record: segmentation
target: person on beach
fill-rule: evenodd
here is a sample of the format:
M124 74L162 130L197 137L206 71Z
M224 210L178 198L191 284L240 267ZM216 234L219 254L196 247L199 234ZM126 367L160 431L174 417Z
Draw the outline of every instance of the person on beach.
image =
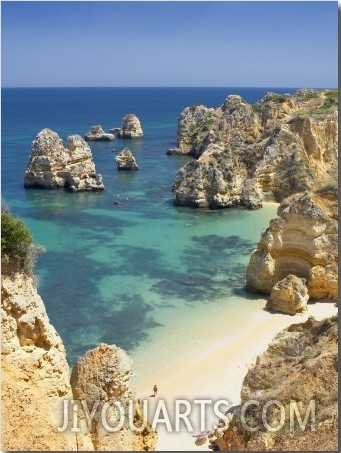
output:
M154 395L152 396L156 397L158 390L158 388L156 384L155 384L153 388Z

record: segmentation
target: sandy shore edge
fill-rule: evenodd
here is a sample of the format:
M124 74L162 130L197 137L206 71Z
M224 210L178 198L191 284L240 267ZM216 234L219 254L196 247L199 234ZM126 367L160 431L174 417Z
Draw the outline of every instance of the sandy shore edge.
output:
M227 400L232 405L240 403L240 393L242 382L248 369L255 361L258 355L265 351L272 339L283 329L292 324L304 322L310 315L319 320L337 314L337 308L334 303L320 302L308 305L308 310L304 313L293 316L276 313L270 313L265 310L259 310L248 324L240 327L240 335L236 337L226 337L226 341L207 349L204 354L193 354L193 360L189 363L184 364L176 363L173 375L162 375L162 369L159 375L154 377L160 389L156 399L150 397L151 388L140 389L143 391L142 397L147 399L148 403L149 417L153 420L160 399L165 403L172 427L172 432L167 432L166 424L158 424L157 428L159 436L157 451L195 451L199 450L210 451L207 443L199 447L195 445L195 439L192 435L200 433L199 417L194 409L188 417L193 428L193 432L190 432L183 422L180 426L180 432L174 432L175 426L175 417L174 412L175 400L184 399L191 401L203 399L212 400L212 408L215 401L222 399ZM212 429L213 425L217 420L213 412L206 415L207 429ZM160 418L165 417L162 412ZM197 405L192 406L199 410Z

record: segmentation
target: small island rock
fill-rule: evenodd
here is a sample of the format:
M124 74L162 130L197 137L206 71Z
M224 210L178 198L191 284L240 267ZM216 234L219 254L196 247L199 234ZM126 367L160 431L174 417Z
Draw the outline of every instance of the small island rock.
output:
M30 156L24 179L24 184L25 188L32 188L37 187L49 189L64 187L74 192L83 191L97 191L104 190L104 186L102 180L102 176L96 172L95 166L90 148L81 136L77 135L68 136L66 149L62 141L57 133L45 127L37 136L33 142Z
M123 120L121 129L118 129L118 137L121 138L141 138L143 137L143 133L141 125L139 120L135 114L129 114L125 116Z
M91 126L91 128L89 132L85 134L85 140L90 141L111 141L115 140L115 136L113 134L104 132L101 126L99 125L94 125L96 126Z
M118 170L137 170L139 169L135 158L130 150L126 147L120 153L115 159L115 161L117 165Z

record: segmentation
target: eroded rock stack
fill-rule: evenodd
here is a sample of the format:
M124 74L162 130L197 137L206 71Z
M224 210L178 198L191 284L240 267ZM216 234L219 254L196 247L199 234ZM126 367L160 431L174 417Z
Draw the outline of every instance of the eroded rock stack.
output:
M131 151L126 147L121 151L117 157L115 157L115 161L117 165L118 170L128 170L126 171L133 170L139 170L136 160Z
M91 127L90 131L85 134L85 140L90 141L111 141L115 140L115 138L114 134L104 132L104 131L100 125L94 125L96 126L91 126Z
M306 192L296 194L284 200L278 208L278 217L270 221L270 225L262 235L256 251L252 255L247 270L247 286L249 290L270 294L273 287L281 280L291 274L306 280L310 299L337 299L338 293L338 239L337 235L338 229L337 192L331 191L327 188L319 193Z
M121 138L127 138L131 139L138 138L142 138L143 136L143 132L140 121L136 115L134 114L129 114L124 117L121 128L119 129L118 130L118 137Z
M88 407L92 409L97 405L95 414L90 431L96 450L125 450L135 451L155 449L157 437L148 420L143 417L142 403L135 392L130 388L129 381L131 375L132 359L121 349L113 345L102 344L96 348L89 351L77 361L73 368L71 376L71 383L74 396L77 400L85 401ZM106 424L113 428L123 422L122 427L115 432L108 432ZM129 421L140 429L135 431L129 425ZM121 415L117 409L117 401L122 409Z
M43 188L52 189L60 187L64 187L73 192L84 191L97 191L104 190L104 186L102 180L102 176L96 172L91 151L87 143L78 135L72 135L68 137L66 149L57 133L45 127L37 136L33 142L30 156L24 179L24 184L26 188L38 187Z
M314 91L310 90L300 90L293 95L278 95L270 92L259 102L251 106L239 96L233 95L228 96L223 105L215 109L205 107L201 105L187 107L180 115L178 122L177 147L168 151L169 154L186 154L197 158L178 171L173 188L176 204L200 207L220 208L238 206L253 209L260 207L263 200L281 201L291 194L306 190L316 190L327 184L337 184L338 127L337 90Z

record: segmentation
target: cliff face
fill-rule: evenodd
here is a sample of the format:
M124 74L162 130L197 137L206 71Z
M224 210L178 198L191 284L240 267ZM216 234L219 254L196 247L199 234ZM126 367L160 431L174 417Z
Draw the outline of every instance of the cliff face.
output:
M308 291L310 299L321 299L325 298L336 299L338 294L338 241L337 234L338 230L337 193L329 191L317 193L306 192L294 195L284 200L278 208L278 217L270 221L270 225L262 235L256 251L252 254L247 271L247 286L249 290L270 294L271 290L275 284L290 274L305 278L307 282Z
M317 189L327 184L337 183L337 140L338 134L337 91L313 91L301 90L293 95L277 95L270 92L259 102L251 106L238 96L234 95L228 96L223 105L215 109L209 109L201 105L188 107L181 113L178 122L178 138L177 147L168 151L169 154L186 154L198 158L178 171L173 188L176 204L213 208L239 206L250 208L259 208L264 200L273 200L280 201L292 194L304 190Z
M2 275L2 353L1 357L2 377L2 450L77 450L77 445L74 433L57 433L57 426L62 426L63 400L73 398L69 381L69 371L61 338L50 323L42 301L37 293L32 277L19 273L10 276Z
M49 321L43 302L37 293L33 276L20 272L12 272L15 266L5 265L9 272L2 276L2 313L1 328L2 340L1 371L2 450L61 450L65 451L82 450L90 451L97 450L155 450L157 437L155 432L142 413L142 404L137 395L129 386L132 361L124 351L114 346L102 345L79 359L72 371L72 389L70 383L70 376L64 347L61 338ZM132 414L134 425L138 427L143 425L141 430L134 432L126 426L111 434L110 429L115 423L114 400L120 403L126 412L130 401L134 404ZM111 405L105 412L107 424L103 429L101 414L104 402ZM65 404L67 402L68 422L66 428L64 418ZM88 412L84 412L82 404L87 404ZM92 422L87 419L95 413Z
M75 399L85 401L90 411L97 407L90 429L91 437L96 450L105 451L128 451L155 450L157 434L143 414L142 404L135 391L130 388L129 381L131 374L132 360L123 350L113 345L102 344L98 347L89 351L77 361L72 370L71 381L72 388ZM109 432L106 423L111 427L119 425L120 421L124 422L121 428L114 432ZM115 402L120 401L123 415L119 416L116 410ZM129 419L139 429L135 431L129 427ZM86 416L84 412L80 415L84 420ZM129 404L133 404L129 415Z
M66 149L62 141L56 132L46 128L39 133L33 142L30 157L25 175L24 184L26 188L34 187L38 187L50 189L61 187L65 187L74 192L83 191L91 191L104 190L104 186L102 180L102 176L96 173L95 165L93 161L91 151L87 143L78 135L68 136Z
M262 356L257 358L257 363L247 374L244 380L241 395L241 407L235 413L226 431L215 443L221 451L267 451L271 450L282 451L338 451L338 330L337 317L320 321L309 320L302 324L293 325L279 333ZM306 419L306 426L301 431L297 417L293 418L292 409L292 429L290 425L290 404L293 408L292 400L296 404L302 423ZM274 400L280 403L269 405L269 409L264 412L265 404ZM274 431L268 429L262 417L266 413L265 420ZM253 402L248 407L244 405ZM278 410L282 406L282 413Z

